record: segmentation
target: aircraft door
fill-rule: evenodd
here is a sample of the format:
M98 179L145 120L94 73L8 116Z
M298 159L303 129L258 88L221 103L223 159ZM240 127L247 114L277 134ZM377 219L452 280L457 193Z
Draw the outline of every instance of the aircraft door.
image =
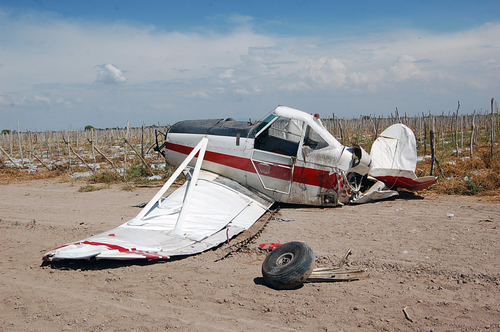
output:
M297 152L303 129L303 122L299 120L295 120L281 117L272 122L272 124L258 135L255 140L255 146L251 156L252 163L262 185L267 190L273 191L288 195L290 192Z
M265 189L285 194L289 194L292 180L294 164L294 157L282 155L275 153L262 150L254 150L252 156L252 163L262 184Z

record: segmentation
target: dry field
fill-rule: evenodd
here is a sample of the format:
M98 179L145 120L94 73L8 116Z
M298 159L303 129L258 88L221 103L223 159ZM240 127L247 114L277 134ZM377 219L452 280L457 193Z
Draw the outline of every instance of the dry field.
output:
M500 206L498 196L457 196L424 194L364 205L324 209L312 208L281 208L277 215L281 220L272 220L252 243L222 260L231 250L223 247L184 259L153 263L131 263L95 262L65 265L42 265L41 256L50 249L112 228L135 216L140 210L137 206L148 201L158 188L136 187L132 190L123 190L123 184L112 184L103 190L84 192L78 190L88 182L43 179L26 181L15 181L0 185L0 249L4 258L0 261L1 331L162 331L166 330L191 331L500 331L500 248L498 244L500 225ZM285 243L292 240L305 242L314 250L317 267L335 266L347 250L353 250L348 260L350 266L366 268L370 277L366 280L330 283L307 283L295 290L276 291L262 284L261 265L267 253L257 248L260 243L275 242Z

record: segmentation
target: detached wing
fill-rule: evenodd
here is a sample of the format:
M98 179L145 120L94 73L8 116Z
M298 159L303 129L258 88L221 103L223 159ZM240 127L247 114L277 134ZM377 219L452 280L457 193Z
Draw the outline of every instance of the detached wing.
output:
M114 229L71 244L67 244L48 253L44 256L44 260L51 261L73 259L166 259L172 256L195 254L216 246L252 226L266 211L273 204L273 200L249 189L231 180L210 172L200 171L198 181L194 189L182 229L182 236L173 233L181 210L188 186L188 182L157 203L141 218L135 218Z

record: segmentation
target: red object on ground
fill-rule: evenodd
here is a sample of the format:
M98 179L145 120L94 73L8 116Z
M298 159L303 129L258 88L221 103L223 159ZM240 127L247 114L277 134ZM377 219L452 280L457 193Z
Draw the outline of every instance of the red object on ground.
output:
M277 243L262 243L264 244L260 244L259 247L261 249L268 250L272 250L282 245L283 244Z

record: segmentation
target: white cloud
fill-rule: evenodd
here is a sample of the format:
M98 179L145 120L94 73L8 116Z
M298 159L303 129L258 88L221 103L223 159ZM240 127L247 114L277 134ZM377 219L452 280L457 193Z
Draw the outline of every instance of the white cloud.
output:
M38 102L42 102L50 105L51 104L51 100L47 97L35 95L33 96L33 100L36 104Z
M187 97L192 98L210 99L211 97L210 93L206 91L195 91L187 94Z
M486 59L488 60L484 60L483 63L485 65L493 65L494 67L498 67L498 61L494 59Z
M350 81L351 81L356 85L361 85L374 84L382 81L386 75L386 71L383 69L379 69L375 71L368 71L363 73L353 72L352 72L347 75Z
M72 106L72 103L69 101L65 100L61 97L62 98L58 98L55 103L60 105L71 106Z
M430 73L424 71L416 62L415 58L411 56L407 55L401 55L390 68L395 75L395 81L402 81L411 78L427 79L431 76Z
M244 89L240 89L242 88L238 89L235 89L233 92L237 94L244 95L250 95L250 92L248 90Z
M222 73L217 76L221 79L230 78L233 76L234 70L235 69L228 69L226 70Z
M123 72L115 66L111 64L103 64L105 65L100 65L96 67L102 68L101 69L97 75L95 82L109 84L124 83L128 80L123 76Z
M0 93L0 104L9 105L14 105L14 100L12 96Z
M253 19L253 17L246 15L245 16L241 15L234 15L229 18L230 21L239 25L243 25L245 26L249 24Z
M306 59L302 69L299 71L298 75L303 79L309 79L318 84L319 86L324 87L328 85L339 87L345 84L346 74L347 67L338 59L325 57L318 59Z
M380 114L387 103L393 104L407 96L415 96L418 102L411 105L415 111L444 108L441 95L434 91L445 91L451 99L466 98L476 101L484 95L490 98L500 90L500 24L492 23L470 30L452 33L431 33L424 31L396 31L386 34L373 34L348 39L294 36L283 37L275 34L258 33L252 30L252 17L235 16L231 19L240 25L230 32L222 34L207 31L195 33L161 31L149 26L135 26L131 24L103 24L81 21L67 21L50 15L38 17L4 15L0 21L2 36L0 43L0 92L0 113L12 105L29 108L36 104L50 108L53 119L46 119L54 123L63 113L71 120L67 105L76 115L80 109L99 120L115 122L117 112L126 112L139 119L146 114L154 118L151 122L155 123L162 117L171 122L181 119L168 117L164 111L180 116L186 116L185 110L191 110L204 117L215 117L219 113L238 109L252 117L260 117L262 106L266 111L279 103L329 109L333 99L341 107L364 110L367 103ZM246 96L244 105L235 95ZM32 117L34 124L45 120ZM112 126L118 123L108 123L100 126ZM383 102L374 103L374 97Z

